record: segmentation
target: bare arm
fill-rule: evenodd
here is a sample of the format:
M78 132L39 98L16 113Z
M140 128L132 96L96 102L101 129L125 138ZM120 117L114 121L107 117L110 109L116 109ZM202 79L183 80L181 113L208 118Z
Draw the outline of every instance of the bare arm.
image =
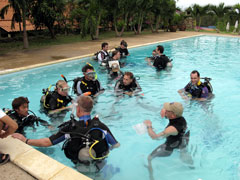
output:
M171 135L176 136L178 133L177 129L175 127L171 126L168 127L163 131L157 134L158 133L155 133L152 127L152 124L150 120L147 120L143 122L147 125L147 127L149 136L153 139L156 139L163 138L167 137Z
M0 134L0 138L5 138L9 135L14 133L17 129L18 127L17 123L13 120L7 115L6 115L1 118L0 119L0 120L2 123L7 125L8 127L6 131Z
M17 133L15 133L11 136L18 139L25 143L27 143L29 145L40 147L45 147L52 146L52 143L49 138L33 139L28 139L21 134Z
M52 114L59 113L64 110L71 109L72 107L72 105L68 105L70 106L60 108L58 109L52 110L48 112L48 114Z

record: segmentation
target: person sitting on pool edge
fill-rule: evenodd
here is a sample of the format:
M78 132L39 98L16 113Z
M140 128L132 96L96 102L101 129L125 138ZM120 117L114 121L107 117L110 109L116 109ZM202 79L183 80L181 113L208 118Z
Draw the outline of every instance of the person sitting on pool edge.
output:
M202 101L209 97L209 96L212 92L212 88L210 83L209 81L202 83L200 80L200 74L197 70L193 70L190 75L191 81L182 89L178 90L178 92L181 96L182 98L187 99L193 99Z
M149 120L145 120L144 123L147 127L147 129L149 136L153 139L167 138L164 144L162 144L155 149L148 157L148 168L150 175L150 179L152 180L153 178L152 159L156 157L163 157L170 156L173 152L174 149L180 149L180 153L181 157L187 157L185 154L187 153L186 148L188 144L190 133L190 131L186 132L187 128L187 123L184 117L182 116L183 112L183 107L181 103L175 102L171 102L173 103L164 103L163 107L161 111L161 118L165 117L169 119L169 123L163 131L159 133L155 133L155 132L152 126L152 122ZM188 157L188 161L185 160L187 159L181 159L189 165L193 165L193 163L192 159Z
M35 139L28 139L22 135L18 133L13 134L12 136L24 142L29 145L41 147L48 147L59 143L65 141L63 148L66 157L70 159L75 164L77 168L80 172L84 172L91 171L94 165L95 169L92 171L99 171L102 167L104 165L103 161L108 155L110 150L114 148L118 148L120 145L114 137L108 127L104 124L96 117L92 119L90 115L93 108L93 101L91 97L87 96L79 96L77 102L76 115L80 120L71 119L70 121L66 122L59 126L60 130L56 133L47 138Z
M119 51L121 56L121 58L125 58L125 57L130 55L128 50L127 47L128 45L126 41L122 40L120 43L120 47L116 48L115 49Z
M71 109L72 105L68 106L68 105L72 100L72 99L68 94L70 88L65 80L58 80L54 91L50 91L50 88L47 88L49 89L43 91L44 95L42 96L41 101L43 104L44 109L49 113L47 114L53 114L58 113L62 111Z
M10 117L18 124L18 128L16 131L16 132L24 134L24 128L27 127L31 127L35 129L35 125L39 126L38 125L39 123L44 126L51 127L51 126L47 121L43 120L36 116L33 112L29 110L29 101L27 97L17 97L19 98L15 98L12 102L12 110L7 109L6 111L5 109L5 113ZM28 113L30 112L31 114Z
M117 96L124 94L129 95L129 96L136 95L140 92L142 91L142 89L141 87L134 76L132 72L125 72L123 77L119 80L116 83L114 90Z
M0 109L0 137L1 139L5 138L10 135L14 133L17 129L18 127L17 123L13 120ZM10 158L10 155L9 154L5 154L1 152L0 153L0 165L2 165L8 162L9 162Z
M153 66L151 60L148 60L148 64L151 66L155 67L158 70L162 70L166 68L167 67L172 67L172 65L171 61L167 56L163 54L164 50L164 47L160 45L159 44L156 48L156 52L157 54L154 59L153 62Z
M96 73L92 65L88 64L82 68L82 71L84 75L83 77L79 77L75 79L74 78L73 90L76 95L78 95L78 96L83 94L89 92L92 97L96 97L104 92L104 87L103 89L100 83L96 78Z

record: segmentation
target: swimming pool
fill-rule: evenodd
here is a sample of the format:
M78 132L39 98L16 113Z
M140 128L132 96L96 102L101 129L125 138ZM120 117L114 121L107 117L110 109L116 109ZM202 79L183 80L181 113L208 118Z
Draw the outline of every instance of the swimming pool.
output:
M153 163L154 175L155 179L167 180L177 177L181 180L192 179L216 179L223 180L240 178L240 153L238 150L240 143L238 140L240 133L238 129L240 114L238 107L240 107L240 97L239 93L240 83L240 76L239 72L240 64L239 60L240 48L240 42L239 38L231 38L211 36L200 36L197 37L161 43L165 48L165 54L169 56L173 59L173 67L171 71L156 72L153 68L149 67L144 59L149 56L156 45L143 46L138 48L130 49L131 56L127 58L127 65L121 70L126 71L132 71L135 75L140 77L139 83L143 90L144 96L140 98L135 97L129 98L126 97L117 101L113 94L114 83L107 84L107 77L105 72L97 68L99 66L95 62L91 62L97 70L99 79L106 90L99 98L97 103L94 108L93 114L99 114L101 120L108 125L114 135L121 144L120 148L114 150L107 159L108 171L108 175L111 176L110 171L116 171L116 167L121 170L115 173L111 179L115 180L126 179L148 179L148 172L144 165L147 164L147 156L159 145L165 140L152 141L147 134L141 135L137 135L132 126L146 119L152 120L155 128L159 132L167 125L168 121L160 118L159 113L163 103L166 102L179 101L185 106L184 116L191 131L191 135L189 148L194 156L195 169L190 169L179 160L179 154L176 150L170 157L162 158L154 158ZM87 58L82 60L63 63L6 75L0 76L0 86L1 108L6 107L10 107L12 99L19 96L27 96L30 101L30 109L43 119L49 120L45 115L38 112L42 88L46 88L50 85L61 79L60 74L64 74L68 79L72 79L78 76L82 76L81 68L88 61ZM213 80L211 82L214 89L215 98L208 102L199 102L182 100L176 91L185 86L189 80L189 73L195 69L199 70L202 77L211 77ZM61 144L48 148L36 148L68 166L73 167L73 164L66 158L61 150ZM42 138L50 135L55 132L40 126L34 134L31 128L28 129L27 138ZM64 119L69 120L69 112ZM56 125L62 122L54 122ZM105 176L104 171L102 176Z

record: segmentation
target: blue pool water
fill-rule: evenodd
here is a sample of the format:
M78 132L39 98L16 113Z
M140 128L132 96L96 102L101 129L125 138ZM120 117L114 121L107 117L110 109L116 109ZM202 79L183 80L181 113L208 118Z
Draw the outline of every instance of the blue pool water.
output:
M113 94L114 83L107 83L107 77L105 72L99 69L95 62L90 61L97 70L99 79L106 90L99 98L97 103L94 108L93 115L99 114L101 120L110 127L111 131L121 144L120 148L113 150L107 160L106 172L101 173L103 179L111 178L112 180L133 179L143 180L148 179L148 172L144 165L147 164L147 156L158 146L165 140L152 140L147 134L141 135L137 135L132 126L148 119L152 120L154 128L158 133L167 125L168 120L160 118L159 112L164 102L180 101L184 106L184 116L188 123L191 134L189 149L193 156L195 169L191 169L179 160L179 152L175 151L170 157L162 158L154 158L153 163L154 175L155 179L167 180L176 178L179 180L195 180L199 179L208 180L216 179L221 180L236 180L240 179L240 143L239 139L240 135L239 126L240 113L239 109L240 105L240 96L239 92L240 84L240 38L231 38L211 36L201 36L185 39L162 43L165 48L165 54L169 56L173 59L173 67L171 71L156 72L152 67L149 67L144 59L151 54L156 45L145 46L138 48L130 49L131 56L127 58L127 62L126 67L122 68L123 71L132 71L135 75L140 77L139 83L142 87L144 95L142 98L133 97L131 98L126 97L117 101ZM0 76L0 88L1 108L6 107L11 108L11 101L18 96L27 96L30 101L30 109L43 119L50 120L47 116L39 113L40 101L42 88L46 88L50 85L61 79L60 74L64 74L68 79L72 79L78 76L82 76L81 69L89 60L84 59L25 71L6 75ZM196 68L200 72L202 77L206 76L213 78L211 82L214 89L215 98L207 102L186 101L181 99L176 90L184 87L189 81L189 73ZM36 149L73 168L73 164L66 158L61 150L62 143L53 147ZM43 127L39 126L35 133L30 127L27 131L27 138L40 138L49 136L57 130L51 131ZM63 121L69 120L69 112ZM55 127L62 122L54 122Z

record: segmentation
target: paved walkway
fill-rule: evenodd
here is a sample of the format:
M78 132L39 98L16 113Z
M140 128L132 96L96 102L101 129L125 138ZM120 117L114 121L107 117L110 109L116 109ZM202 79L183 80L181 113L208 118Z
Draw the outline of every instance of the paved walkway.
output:
M89 54L92 54L100 50L101 44L104 40L97 40L95 41L81 42L77 43L60 45L51 46L38 49L24 50L6 53L6 54L0 57L0 71L10 69L22 67L36 64L41 63L53 61L60 59L67 58ZM168 32L161 32L156 34L140 35L129 37L124 38L128 43L129 46L131 46L148 43L177 38L201 34L197 32L178 32L174 33ZM119 46L121 38L117 37L115 38L111 38L104 41L109 42L110 49Z
M18 167L12 163L10 162L5 164L1 166L0 167L0 179L3 180L35 180L35 178L30 175L23 170Z

